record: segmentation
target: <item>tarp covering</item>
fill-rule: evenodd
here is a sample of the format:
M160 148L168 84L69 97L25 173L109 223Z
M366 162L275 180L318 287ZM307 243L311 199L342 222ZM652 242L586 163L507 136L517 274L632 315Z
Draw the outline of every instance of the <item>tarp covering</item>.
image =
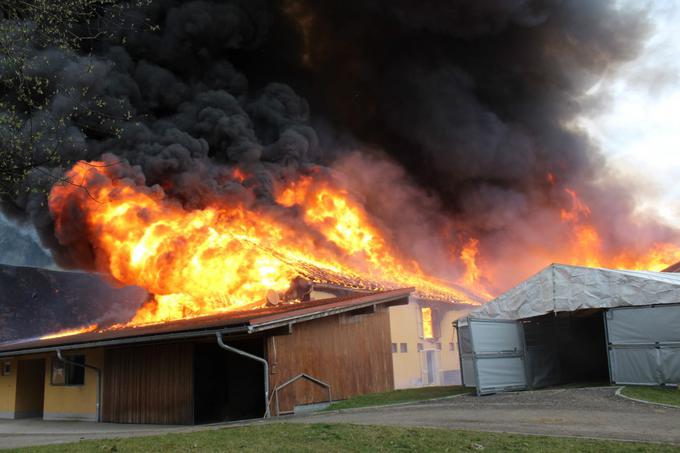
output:
M469 314L470 318L516 320L542 315L553 312L564 312L585 309L653 305L675 303L680 302L680 274L644 271L617 270L553 264L507 292Z
M473 365L475 369L474 376L478 394L494 393L498 391L525 389L527 385L524 359L524 350L520 324L517 322L470 320L469 327L469 332L471 339Z
M646 308L613 310L607 314L607 323L610 342L616 344L626 344L680 342L680 308L676 304Z
M680 304L659 306L626 308L613 308L606 313L606 317L612 382L624 384L646 384L651 385L680 383L680 312Z

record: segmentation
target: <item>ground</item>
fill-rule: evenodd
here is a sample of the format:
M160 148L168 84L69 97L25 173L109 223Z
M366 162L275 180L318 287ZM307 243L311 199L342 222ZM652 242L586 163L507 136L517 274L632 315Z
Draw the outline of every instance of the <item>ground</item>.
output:
M317 430L323 430L330 443L322 446L329 451L340 449L338 440L345 438L362 443L356 445L358 449L370 450L376 432L384 432L386 446L395 441L394 450L410 447L436 448L430 445L407 443L422 435L422 430L403 429L382 431L384 428L351 428L327 426L338 423L349 423L361 425L380 425L407 428L421 427L563 436L674 443L680 452L680 408L661 407L627 400L615 395L616 387L558 389L492 395L483 397L463 395L441 400L394 406L343 410L283 418L266 423L256 422L256 427L265 426L276 439L276 423L322 424L315 427L300 427L296 432L314 448ZM200 438L218 427L156 427L133 425L28 421L0 421L0 446L7 447L93 439L195 431ZM466 449L476 449L471 443L487 443L487 451L493 451L498 440L515 438L469 432L459 433L448 431L447 438L458 445L467 445ZM578 451L607 451L606 444L571 444L538 437L540 445L554 445L555 450ZM530 450L532 439L521 437L510 450ZM234 446L244 440L237 437L231 439L221 438L219 442L236 442ZM223 436L236 436L240 430L231 430ZM122 440L117 451L124 451L125 444ZM100 449L113 444L97 445L98 451L107 451ZM285 432L292 430L286 425L279 429ZM152 445L164 445L154 440ZM670 451L670 447L663 447L663 451ZM183 443L192 439L184 437ZM166 441L173 436L161 438ZM658 450L653 445L650 451Z
M94 441L90 440L68 445L53 445L17 450L24 453L99 452L156 452L160 453L177 452L260 452L264 451L301 452L344 452L348 451L369 452L409 452L416 451L459 452L481 450L492 452L527 452L531 453L562 452L645 452L654 453L678 451L672 446L668 445L567 438L472 432L430 428L411 428L341 424L307 424L269 423L230 429L206 430L198 432L158 436Z
M472 389L459 386L436 386L431 387L397 390L388 392L363 395L333 403L326 410L328 411L353 408L371 406L394 404L424 400L442 398L472 392Z
M472 430L602 438L613 439L680 443L680 408L661 407L627 400L616 396L617 387L595 387L591 388L568 388L498 394L480 397L469 395L464 395L443 400L410 405L379 408L368 408L298 417L290 419L295 422L349 423L390 425L415 427L422 426Z

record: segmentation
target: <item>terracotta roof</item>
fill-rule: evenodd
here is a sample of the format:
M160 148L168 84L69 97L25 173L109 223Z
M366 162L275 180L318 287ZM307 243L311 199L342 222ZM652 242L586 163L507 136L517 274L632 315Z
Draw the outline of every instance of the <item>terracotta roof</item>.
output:
M246 334L275 328L326 316L369 308L376 305L397 305L406 304L414 288L405 288L366 294L360 294L244 311L234 311L216 315L186 319L158 324L84 333L68 336L45 339L36 338L0 343L0 356L18 355L62 349L73 349L102 346L204 336L221 332L227 334Z

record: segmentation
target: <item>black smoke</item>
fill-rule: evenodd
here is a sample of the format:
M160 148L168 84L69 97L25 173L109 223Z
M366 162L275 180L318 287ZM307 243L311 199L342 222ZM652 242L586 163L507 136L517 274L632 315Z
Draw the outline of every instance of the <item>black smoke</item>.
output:
M611 232L605 246L615 248L632 240L625 228L610 228L612 218L653 238L671 238L671 232L649 221L635 225L631 217L635 201L620 183L605 181L603 155L573 121L594 106L583 94L607 72L635 57L650 27L644 13L618 8L615 3L580 0L444 1L266 0L160 0L132 12L128 20L140 26L88 44L77 53L35 46L32 70L55 81L54 86L75 87L68 97L53 91L49 109L31 114L49 119L78 103L104 112L107 121L95 123L86 115L76 115L68 124L55 124L54 133L66 138L58 146L65 163L94 159L107 152L142 168L145 185L158 185L189 208L200 207L215 198L236 197L254 205L270 203L275 182L318 166L337 166L380 223L387 226L405 249L437 268L453 252L437 238L440 234L458 245L467 237L480 237L488 255L508 260L518 245L538 244L547 250L563 231L550 229L547 210L569 203L563 188L576 188L594 209L594 219ZM52 185L65 168L47 168L34 172L16 196L2 200L5 213L34 223L61 266L93 268L88 253L74 253L55 238L44 195L26 188ZM248 176L241 184L226 176L231 166L243 168ZM555 175L556 185L546 182L548 173Z

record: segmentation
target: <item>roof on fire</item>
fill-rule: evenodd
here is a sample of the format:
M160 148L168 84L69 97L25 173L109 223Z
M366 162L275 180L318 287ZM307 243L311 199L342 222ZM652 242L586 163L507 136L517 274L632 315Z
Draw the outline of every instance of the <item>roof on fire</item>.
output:
M128 344L213 335L217 333L230 334L247 334L289 326L296 323L347 312L371 312L379 305L389 306L406 304L414 288L403 288L393 290L310 301L242 311L234 311L216 315L193 318L151 325L99 331L46 339L37 338L0 343L0 357L22 355L47 351L89 348L120 344Z

